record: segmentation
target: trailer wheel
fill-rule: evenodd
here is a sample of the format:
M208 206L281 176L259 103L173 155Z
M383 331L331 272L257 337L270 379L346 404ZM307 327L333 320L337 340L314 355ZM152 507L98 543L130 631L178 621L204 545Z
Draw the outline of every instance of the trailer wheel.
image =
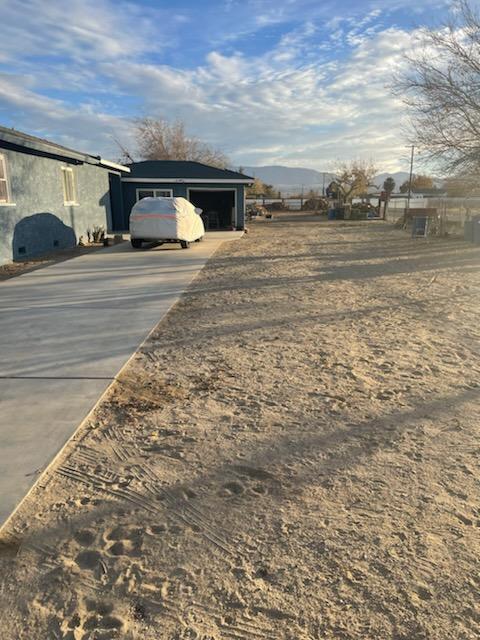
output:
M140 249L142 246L142 239L132 238L131 239L131 246L136 249Z
M187 241L180 241L181 247L183 249L188 249L190 245L191 244Z

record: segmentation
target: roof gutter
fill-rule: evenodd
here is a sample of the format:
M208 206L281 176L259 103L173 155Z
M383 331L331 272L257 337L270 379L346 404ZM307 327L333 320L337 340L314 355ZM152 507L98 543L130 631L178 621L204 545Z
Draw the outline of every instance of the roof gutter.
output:
M209 184L213 183L230 184L252 184L254 180L219 178L176 178L142 178L129 177L125 178L122 178L122 182L133 183L166 183L164 184L173 183L198 184Z
M89 156L78 152L62 150L54 145L50 145L46 143L37 142L33 140L26 140L19 136L2 131L0 134L0 141L4 141L15 146L51 154L57 156L69 158L82 162L88 162Z
M67 149L63 149L53 144L24 138L12 132L2 130L0 133L0 147L2 141L20 147L54 155L58 157L71 159L80 162L114 169L123 172L130 173L130 169L120 164L109 161L100 157L82 153Z
M130 173L131 169L123 165L101 158L99 160L99 164L104 166L107 167L115 169L123 172Z

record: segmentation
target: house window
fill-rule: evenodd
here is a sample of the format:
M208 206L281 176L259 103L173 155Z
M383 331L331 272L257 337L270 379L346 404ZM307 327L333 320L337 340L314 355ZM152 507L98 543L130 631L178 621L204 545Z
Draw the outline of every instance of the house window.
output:
M6 204L10 203L10 191L8 181L6 161L6 157L0 153L0 204Z
M69 205L78 204L77 199L77 192L75 176L73 168L69 167L62 167L62 173L64 196L64 204Z
M137 201L147 197L173 197L173 189L137 189Z

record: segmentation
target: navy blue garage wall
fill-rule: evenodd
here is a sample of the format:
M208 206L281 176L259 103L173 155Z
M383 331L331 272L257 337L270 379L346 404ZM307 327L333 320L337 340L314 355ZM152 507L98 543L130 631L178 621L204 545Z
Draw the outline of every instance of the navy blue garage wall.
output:
M174 197L182 197L187 198L187 189L199 189L197 190L212 188L236 190L237 214L237 228L244 228L245 221L244 198L244 185L224 183L204 183L198 184L185 182L179 183L156 183L126 182L122 182L123 202L123 211L114 209L113 214L113 231L128 231L129 225L129 218L131 210L136 201L136 193L137 189L172 189Z

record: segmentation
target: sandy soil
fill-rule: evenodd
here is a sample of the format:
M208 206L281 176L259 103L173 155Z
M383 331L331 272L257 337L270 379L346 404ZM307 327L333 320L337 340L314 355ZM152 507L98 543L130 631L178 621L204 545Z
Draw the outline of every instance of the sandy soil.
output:
M479 310L480 249L456 240L415 240L383 223L330 223L277 216L273 222L257 222L241 241L225 244L152 336L98 410L20 508L4 534L0 565L1 640L42 639L104 640L118 638L156 640L396 639L472 639L480 637L479 589L480 513L478 478Z

